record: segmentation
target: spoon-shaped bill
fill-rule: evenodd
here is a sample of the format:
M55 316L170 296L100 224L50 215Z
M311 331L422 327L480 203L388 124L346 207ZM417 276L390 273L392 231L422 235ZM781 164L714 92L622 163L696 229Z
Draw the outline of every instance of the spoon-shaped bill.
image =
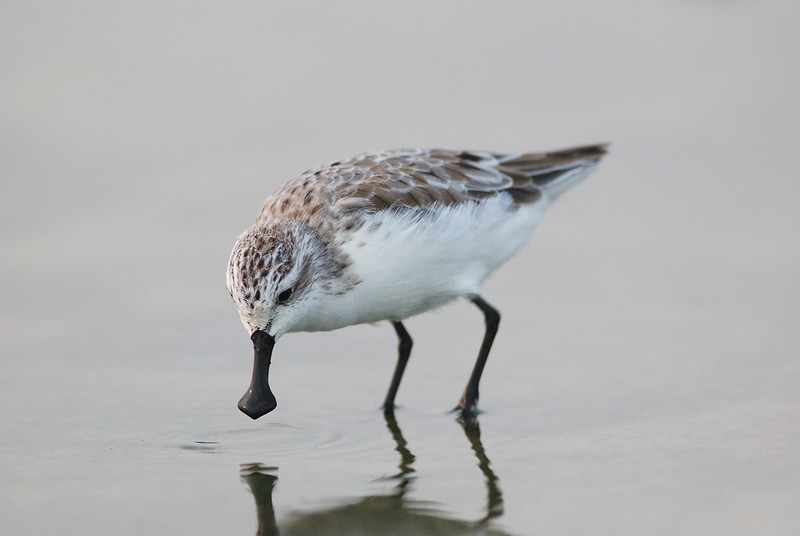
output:
M269 386L269 368L271 361L271 357L276 340L264 330L256 330L251 337L254 347L254 362L252 380L248 390L239 401L238 408L247 415L255 420L275 409L278 403Z

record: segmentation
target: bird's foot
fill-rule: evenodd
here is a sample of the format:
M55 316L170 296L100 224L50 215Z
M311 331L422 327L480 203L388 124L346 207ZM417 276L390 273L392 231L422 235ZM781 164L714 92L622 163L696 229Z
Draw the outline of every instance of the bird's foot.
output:
M471 423L476 421L478 416L482 411L478 408L476 404L472 404L468 405L461 402L450 412L453 413L458 413L457 421L464 423Z

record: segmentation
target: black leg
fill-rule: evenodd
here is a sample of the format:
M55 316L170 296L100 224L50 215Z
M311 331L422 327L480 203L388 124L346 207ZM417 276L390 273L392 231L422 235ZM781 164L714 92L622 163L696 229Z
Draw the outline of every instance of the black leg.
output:
M474 416L477 412L477 404L479 396L479 384L486 361L499 326L500 318L500 313L479 296L475 296L470 299L484 314L486 327L484 336L474 368L460 402L455 411L461 411L461 418L468 419Z
M403 325L401 321L391 321L398 337L398 359L391 383L383 405L383 409L385 413L392 413L395 407L394 402L403 374L411 352L413 341Z

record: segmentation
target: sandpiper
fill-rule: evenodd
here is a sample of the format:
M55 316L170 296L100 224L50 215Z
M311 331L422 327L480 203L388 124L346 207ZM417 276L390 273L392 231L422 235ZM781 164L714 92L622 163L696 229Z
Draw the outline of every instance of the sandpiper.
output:
M474 368L456 410L463 419L476 415L480 378L499 325L500 313L480 296L484 280L526 244L551 201L584 179L606 153L606 145L600 144L547 152L510 154L434 149L405 149L369 153L311 170L288 182L265 202L254 224L239 237L230 256L226 285L255 347L252 383L237 407L254 420L275 409L277 403L267 380L274 345L280 337L289 332L332 330L355 324L391 321L399 340L398 361L382 408L390 413L413 343L402 321L462 297L477 305L485 317L485 332Z

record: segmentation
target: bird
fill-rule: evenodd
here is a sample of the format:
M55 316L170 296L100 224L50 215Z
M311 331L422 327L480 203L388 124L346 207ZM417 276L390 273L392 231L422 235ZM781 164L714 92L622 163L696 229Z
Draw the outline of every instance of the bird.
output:
M265 201L254 224L238 237L228 260L226 286L255 348L251 384L237 405L241 411L254 420L276 409L277 402L269 384L269 369L276 342L286 333L328 331L362 323L391 322L398 339L397 362L381 409L388 414L395 410L395 399L414 343L403 322L408 318L441 307L457 299L467 299L484 314L485 332L468 383L454 411L465 421L478 415L479 383L500 323L500 312L481 296L482 283L529 240L551 202L587 177L607 152L608 144L593 144L552 151L511 153L440 149L397 149L366 153L310 170L287 182Z

